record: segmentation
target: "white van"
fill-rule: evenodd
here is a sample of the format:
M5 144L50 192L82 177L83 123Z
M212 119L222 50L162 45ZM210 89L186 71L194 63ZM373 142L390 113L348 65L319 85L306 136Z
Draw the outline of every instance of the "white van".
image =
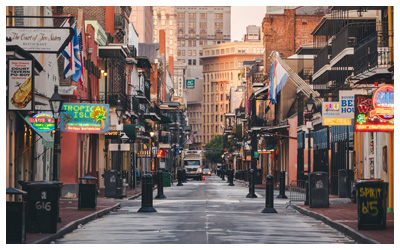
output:
M202 155L200 150L189 150L184 152L184 168L186 173L186 177L196 179L201 181L202 179Z

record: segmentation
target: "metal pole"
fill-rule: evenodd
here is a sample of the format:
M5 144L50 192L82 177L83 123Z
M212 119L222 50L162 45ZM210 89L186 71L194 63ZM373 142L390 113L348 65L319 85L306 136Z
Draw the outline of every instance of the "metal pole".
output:
M309 129L308 136L308 168L307 173L310 173L311 169L311 129Z
M59 159L61 151L60 146L60 128L59 130L57 119L55 119L55 127L54 142L53 167L53 171L52 180L54 181L58 181L58 179Z

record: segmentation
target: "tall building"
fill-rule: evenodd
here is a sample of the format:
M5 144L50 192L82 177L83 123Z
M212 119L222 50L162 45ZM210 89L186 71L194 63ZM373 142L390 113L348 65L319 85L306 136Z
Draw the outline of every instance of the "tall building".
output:
M138 34L139 39L139 43L152 43L153 41L154 36L153 31L154 26L153 25L153 7L151 6L131 6L132 9L131 14L129 18L131 22L132 22Z
M243 41L249 41L251 42L260 41L262 36L261 31L261 27L259 26L254 25L250 25L246 27L246 33L243 38Z
M231 107L230 97L232 96L232 91L237 91L241 87L244 74L243 61L254 61L256 57L262 57L264 51L262 41L257 42L233 42L207 46L203 48L204 53L201 59L203 62L203 80L204 78L202 101L202 144L203 148L216 134L222 134L225 121L225 114L234 112L235 107Z

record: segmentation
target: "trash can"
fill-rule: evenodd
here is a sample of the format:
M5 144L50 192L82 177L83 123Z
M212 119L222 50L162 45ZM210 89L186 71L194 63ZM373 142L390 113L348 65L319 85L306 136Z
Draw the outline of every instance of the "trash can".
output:
M6 188L6 194L11 196L14 195L14 201L11 201L13 197L10 197L10 201L6 201L6 244L18 244L25 243L26 239L25 220L26 215L25 214L26 205L25 198L27 192L14 188ZM19 196L23 196L20 199Z
M171 174L168 172L164 172L163 175L163 187L171 187Z
M310 208L325 208L329 207L329 182L328 173L324 172L313 172L309 174L309 200Z
M57 233L57 226L59 211L59 204L60 192L62 183L54 181L52 182L40 181L38 182L29 182L26 186L28 194L28 205L27 228L27 232L38 233Z
M339 171L338 169L338 194L339 198L350 198L351 196L351 184L354 178L354 174L353 170L340 169Z
M111 198L115 198L117 194L117 170L105 170L104 174L102 175L104 179L105 191L105 197Z
M386 229L386 224L387 204L386 204L388 188L388 183L386 183L381 180L375 179L369 180L361 180L356 182L357 201L358 213L358 230L369 229L373 230L378 229Z
M255 184L262 184L262 169L257 169L256 174L256 179Z
M97 202L97 187L96 180L98 179L92 176L87 175L80 178L81 182L79 185L78 200L78 209L89 209L96 210Z

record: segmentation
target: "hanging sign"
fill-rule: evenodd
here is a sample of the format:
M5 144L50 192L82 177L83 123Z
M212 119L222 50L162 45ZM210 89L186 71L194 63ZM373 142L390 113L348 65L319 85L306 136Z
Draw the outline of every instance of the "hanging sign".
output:
M24 110L29 111L33 110L33 97L32 90L34 89L34 85L33 64L32 60L9 60L8 71L8 90L8 97L7 104L8 110Z
M342 118L348 118L349 120L353 118L354 116L354 97L357 93L357 95L367 94L365 89L355 89L353 90L340 90L339 92L339 96L340 110L339 110L341 119Z
M7 42L7 45L16 45L27 51L31 53L61 53L67 45L71 40L74 33L74 29L67 27L6 27L6 36L10 38L10 41Z
M186 88L195 88L195 80L193 79L187 79L186 82Z
M394 132L394 87L391 85L385 85L376 90L373 96L365 95L355 95L355 104L356 105L355 112L355 132Z
M344 118L341 112L341 107L340 102L323 102L322 107L322 112L323 124L324 126L335 125L351 125L351 118Z
M40 113L42 114L37 114L30 118L30 123L32 128L39 132L48 132L54 130L55 126L55 118L52 114Z
M61 131L64 132L87 133L94 133L101 134L109 132L109 104L103 104L81 103L64 103L62 109L60 123Z

